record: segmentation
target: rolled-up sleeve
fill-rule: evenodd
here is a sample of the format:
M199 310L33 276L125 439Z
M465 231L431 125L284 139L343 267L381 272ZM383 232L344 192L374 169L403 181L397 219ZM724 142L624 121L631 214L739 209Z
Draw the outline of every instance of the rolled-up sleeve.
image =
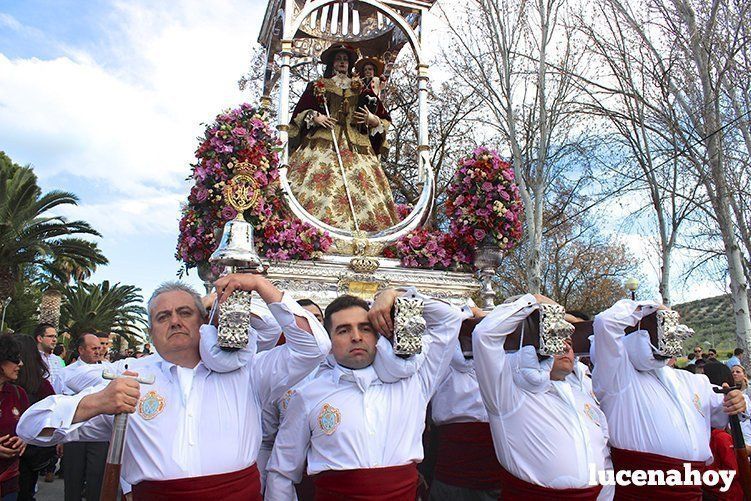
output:
M624 345L625 328L635 325L645 316L650 314L657 309L657 304L650 302L637 302L629 300L621 300L610 308L596 316L593 323L594 342L591 348L591 355L594 365L592 377L594 392L600 399L607 393L617 393L626 389L633 379L635 370L630 361Z
M535 310L540 308L534 296L529 293L511 303L499 305L476 326L472 335L473 353L480 392L487 411L492 414L499 415L503 409L507 409L514 405L517 388L514 383L504 346L507 336L514 332L520 323Z
M73 420L80 401L85 397L103 389L105 385L98 386L89 388L75 395L54 395L37 402L24 412L17 426L17 435L30 444L41 446L46 446L69 441L108 441L111 435L112 425L112 416L97 416L85 422L73 424ZM40 436L45 429L52 429L53 433L49 436Z
M307 418L308 414L304 400L298 392L290 398L286 412L279 429L267 468L267 478L265 500L287 501L295 499L294 483L300 483L310 442L311 433Z

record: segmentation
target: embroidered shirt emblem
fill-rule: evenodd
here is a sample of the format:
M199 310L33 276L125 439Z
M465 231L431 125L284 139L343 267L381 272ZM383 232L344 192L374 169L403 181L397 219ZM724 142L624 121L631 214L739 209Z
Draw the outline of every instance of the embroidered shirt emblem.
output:
M162 412L165 406L165 399L154 391L149 391L146 395L141 398L138 404L138 412L144 419L148 420L152 419Z
M591 419L597 426L600 426L600 422L596 418L596 413L590 404L586 403L584 406L584 411L585 415Z
M289 402L292 397L296 392L294 389L288 389L282 397L279 402L279 405L280 413L284 413L286 410L288 406Z
M331 435L337 428L341 420L341 415L338 409L328 404L325 403L318 417L318 422L321 429L326 435Z
M695 393L693 398L693 402L695 407L700 414L704 417L705 416L703 411L702 410L701 401L700 397L698 393Z

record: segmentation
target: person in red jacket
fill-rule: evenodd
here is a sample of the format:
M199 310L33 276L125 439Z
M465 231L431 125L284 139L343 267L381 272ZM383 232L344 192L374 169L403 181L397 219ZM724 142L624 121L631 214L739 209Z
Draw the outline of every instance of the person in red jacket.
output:
M15 336L21 348L20 354L22 363L16 384L25 391L31 404L55 394L53 387L49 380L49 369L38 348L37 343L33 337L25 335ZM29 445L20 459L19 467L20 471L18 501L30 501L34 499L37 482L40 472L49 470L51 464L53 474L57 458L55 447L38 447Z
M30 405L25 391L12 383L17 380L20 368L22 364L19 345L12 335L8 334L0 336L0 501L15 501L19 490L19 458L24 453L26 445L16 434L16 426L22 414Z
M710 448L714 461L706 468L714 470L737 470L738 464L733 448L732 436L723 428L713 428L710 437ZM721 484L702 487L704 501L743 501L743 491L736 473L729 489L725 492L720 491ZM705 374L713 385L721 386L726 382L730 387L734 384L732 371L722 362L708 362L705 366Z

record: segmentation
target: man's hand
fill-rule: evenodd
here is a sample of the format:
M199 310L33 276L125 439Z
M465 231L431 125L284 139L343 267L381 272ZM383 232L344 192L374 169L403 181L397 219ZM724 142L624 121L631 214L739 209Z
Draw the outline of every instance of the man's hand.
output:
M736 415L746 410L746 406L745 399L742 392L739 390L733 390L725 394L723 405L724 412L729 415ZM724 383L722 388L728 388L728 384Z
M391 315L392 308L396 300L402 293L393 289L387 289L378 294L373 304L368 313L368 318L371 323L377 332L389 339L393 338L393 321Z
M316 125L324 127L328 129L333 129L337 123L330 116L320 113L314 117L313 121Z
M122 377L113 380L101 391L86 396L80 401L73 419L73 423L85 421L98 415L105 414L111 415L125 413L134 413L140 397L140 385L138 381L131 377Z
M559 304L557 303L551 299L541 294L534 294L534 296L538 304Z
M217 296L221 305L235 290L241 290L250 292L256 289L258 286L260 275L249 273L238 273L227 275L217 280L214 284Z
M56 445L56 454L58 458L62 458L64 453L64 447L62 443Z
M252 273L237 273L227 275L214 282L220 304L226 300L235 290L241 290L249 292L256 291L267 304L269 304L282 301L283 293L278 289L268 280L260 274Z

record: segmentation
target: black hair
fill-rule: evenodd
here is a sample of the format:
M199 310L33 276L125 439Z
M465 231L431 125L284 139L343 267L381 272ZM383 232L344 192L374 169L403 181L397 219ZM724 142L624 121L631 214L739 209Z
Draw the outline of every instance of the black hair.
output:
M13 334L4 334L0 336L0 362L10 361L17 363L21 361L21 347Z
M337 298L328 305L325 311L324 320L324 327L329 334L331 334L330 330L331 328L331 318L333 314L339 311L354 307L359 307L365 310L366 312L369 311L369 306L366 301L358 297L350 295L344 295Z
M710 352L714 352L716 355L717 351L715 348L708 348L708 350L706 351Z
M39 337L43 337L47 329L50 328L56 329L57 328L53 325L49 323L38 323L34 329L33 334L33 339L36 340L38 336Z
M65 350L65 346L62 344L57 344L53 350L53 354L58 355L56 356L61 356L62 354Z
M20 368L19 375L16 384L24 389L29 396L36 395L43 380L49 377L50 372L39 351L35 339L30 336L24 335L15 336L20 348L21 361L24 363Z
M109 339L109 334L104 332L96 332L93 334L99 338L105 338Z
M687 355L688 360L694 360L696 357L694 353L692 352Z
M566 313L584 321L588 321L592 318L587 314L581 311L577 310L573 310L569 311L566 311Z
M319 305L313 301L309 299L305 298L297 300L298 304L303 307L308 306L315 306L323 316L323 312Z
M735 356L739 356L743 354L744 352L745 351L741 348L735 348L733 352L733 353Z
M717 361L713 361L711 362L707 362L704 366L704 373L712 384L718 386L722 386L725 382L730 386L735 385L731 370L724 363Z

